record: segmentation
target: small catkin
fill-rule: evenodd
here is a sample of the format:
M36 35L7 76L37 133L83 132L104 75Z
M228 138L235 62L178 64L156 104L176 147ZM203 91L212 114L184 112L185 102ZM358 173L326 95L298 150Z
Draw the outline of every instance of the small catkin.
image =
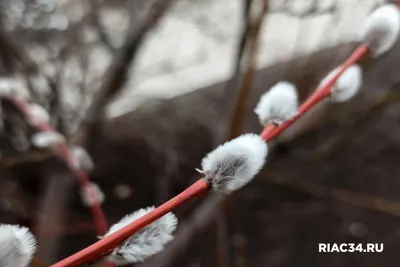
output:
M50 116L46 110L41 106L36 104L30 104L29 107L29 121L31 124L36 126L37 125L42 122L48 123L50 120Z
M344 102L349 100L356 95L359 91L362 85L362 71L360 66L356 65L353 65L347 69L338 79L332 87L331 90L331 99L335 102ZM321 86L328 82L337 72L340 68L337 68L327 75L321 83Z
M53 148L58 145L65 143L65 139L64 136L59 133L50 131L45 131L47 132L40 132L35 134L31 137L31 141L34 146L38 148Z
M288 82L279 82L269 90L269 91L262 95L258 104L254 111L257 115L261 124L264 126L271 124L275 124L279 125L283 123L297 115L298 107L298 97L296 87L292 84Z
M76 147L72 147L71 152L73 156L73 167L77 169L82 169L86 171L90 171L94 168L94 164L92 159L89 154L83 147L75 146Z
M28 228L17 225L0 224L0 267L26 267L30 262L36 250L36 240L32 233L28 229Z
M125 265L127 264L141 262L163 250L166 244L170 242L173 238L173 232L176 230L178 221L173 213L167 213L167 214L150 224L144 227L130 237L117 247L112 252L108 257L108 260L118 265ZM126 216L119 222L110 227L109 231L104 235L106 236L128 225L154 209L154 207L147 207L149 208L141 209L131 214Z
M245 134L218 147L207 155L202 161L202 172L205 176L205 179L211 186L215 190L222 193L228 194L242 187L253 179L253 178L260 170L264 164L268 149L266 143L262 140L260 136L253 134Z
M377 57L386 52L392 48L396 42L398 38L400 29L400 13L399 9L396 5L392 4L385 4L375 10L369 15L364 23L361 28L360 33L360 41L368 44L371 51L374 56Z

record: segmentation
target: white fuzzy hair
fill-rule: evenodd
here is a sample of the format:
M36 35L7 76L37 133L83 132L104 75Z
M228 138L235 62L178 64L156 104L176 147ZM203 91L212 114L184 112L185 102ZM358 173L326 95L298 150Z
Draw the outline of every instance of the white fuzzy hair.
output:
M105 199L105 195L97 184L92 182L89 182L87 186L85 186L81 192L82 201L84 205L88 207L92 206L96 203L103 203Z
M26 267L30 262L36 250L36 240L32 233L26 227L22 227L17 225L0 224L0 267Z
M280 12L284 11L286 7L285 4L286 4L285 1L279 0L270 0L269 3L269 8L270 12Z
M121 245L114 249L108 257L108 260L118 265L124 265L132 263L143 262L148 258L163 250L166 244L170 242L173 238L173 232L176 230L178 221L175 215L170 212L152 223L144 227L127 239ZM119 222L110 227L109 231L104 235L106 236L111 234L133 222L154 209L154 207L149 207L147 208L141 209L131 214L126 216Z
M290 13L290 14L298 16L303 16L311 12L315 4L315 0L292 0L288 2L290 3L286 3L287 9ZM285 2L282 0L281 0L281 2ZM317 0L319 1L321 0Z
M41 122L49 122L50 120L50 116L46 110L41 106L36 104L30 104L29 107L29 111L30 115L29 122L33 125L37 125Z
M360 89L362 85L362 71L360 66L356 65L352 65L341 75L333 86L331 90L331 99L335 102L343 102L347 101L356 95ZM322 85L328 82L337 72L339 68L337 68L327 75L321 83Z
M11 79L4 78L0 78L0 97L9 97L13 92L13 88Z
M298 105L298 97L296 87L292 83L286 82L279 82L274 86L267 92L262 95L259 102L256 107L254 111L258 116L260 123L265 126L271 124L281 124L297 115Z
M374 56L377 57L386 52L393 47L397 40L399 35L400 25L400 14L399 10L397 6L393 4L385 4L375 10L369 15L361 28L360 35L360 41L367 42Z
M76 146L71 148L71 152L73 156L74 161L73 163L75 168L80 169L82 169L86 171L90 171L93 169L94 165L94 164L89 154L83 147Z
M246 134L221 145L207 155L202 161L202 170L201 172L205 174L205 180L212 186L214 190L227 194L240 188L252 180L254 176L258 173L264 164L268 149L266 143L262 140L260 136L253 134Z
M65 142L65 140L64 136L57 132L50 131L46 131L44 132L40 132L35 134L31 137L31 141L34 146L38 148L51 148L55 147L55 146Z

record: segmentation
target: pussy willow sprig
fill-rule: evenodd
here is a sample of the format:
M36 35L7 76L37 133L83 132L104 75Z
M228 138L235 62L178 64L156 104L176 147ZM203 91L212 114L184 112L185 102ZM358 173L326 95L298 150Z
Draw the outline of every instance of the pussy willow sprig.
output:
M41 131L34 137L33 141L37 140L36 144L50 145L54 144L62 157L73 174L73 175L77 180L82 192L86 192L87 198L93 200L90 209L92 213L96 230L98 235L103 235L108 229L107 222L99 201L96 201L96 196L94 190L86 190L92 188L90 185L87 173L76 164L76 159L66 143L62 138L55 138L58 136L62 136L54 131L48 120L49 116L45 112L43 108L40 108L36 105L32 105L28 103L23 99L12 94L7 96L14 104L23 114L29 123L30 122Z
M261 134L262 138L268 142L277 136L291 125L314 106L324 99L332 95L331 88L337 81L342 74L353 65L358 62L370 52L374 57L378 57L393 47L398 38L400 29L400 16L399 7L393 4L387 4L378 8L369 16L361 27L360 36L361 43L344 63L336 69L336 70L326 82L322 83L319 89L314 92L299 108L298 113L292 118L281 125L271 125L265 128Z
M182 204L204 193L212 188L221 193L228 193L240 188L252 180L262 167L267 153L267 143L276 137L322 100L330 97L338 102L353 96L359 86L358 79L360 73L359 68L355 64L370 52L373 56L377 57L391 48L397 39L400 26L399 11L395 5L384 5L373 12L362 27L361 37L361 43L346 61L330 74L307 100L298 108L297 112L292 112L285 110L283 114L288 115L284 120L268 120L274 124L266 125L260 136L249 134L241 136L222 145L210 153L203 159L201 172L204 176L180 194L153 210L145 214L133 222L90 246L55 264L51 267L72 267L109 254L117 247L139 230L160 218ZM294 90L288 89L289 98L296 107L297 98L293 96L289 91ZM350 74L345 79L339 80L345 72ZM347 78L354 82L347 83ZM271 114L270 110L264 114ZM348 90L344 94L342 90Z

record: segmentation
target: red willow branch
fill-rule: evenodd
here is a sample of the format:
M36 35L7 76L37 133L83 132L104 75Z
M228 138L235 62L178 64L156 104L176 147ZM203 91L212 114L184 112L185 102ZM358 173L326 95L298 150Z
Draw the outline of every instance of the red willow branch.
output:
M143 227L153 222L182 204L204 193L210 189L209 184L202 178L177 196L166 202L152 211L139 218L139 219L127 226L102 239L88 247L53 265L50 267L69 267L76 266L108 254L113 249L130 236ZM350 57L333 76L310 96L299 109L298 115L294 118L281 126L267 126L261 134L262 139L267 142L276 137L315 105L330 95L331 89L342 73L348 69L352 65L366 55L369 49L366 44L361 44Z
M89 187L89 179L87 173L76 166L75 161L69 148L65 143L58 145L58 150L73 174L76 178L79 184L82 189ZM108 226L103 212L100 203L99 204L96 200L93 205L90 206L97 232L100 234L104 234L108 230ZM10 98L20 111L27 117L31 116L28 104L23 100L14 96ZM48 123L44 121L38 121L37 127L44 132L52 132L53 130L52 126ZM97 199L92 191L93 190L85 190L85 192L88 192L90 198Z
M264 131L260 135L262 140L267 142L276 137L315 105L334 93L333 87L344 72L370 52L376 57L387 51L393 46L397 39L400 26L399 11L396 6L386 5L376 10L370 17L363 30L363 41L345 62L329 76L322 83L317 89L299 108L295 117L279 126L274 125L265 127ZM101 240L73 255L51 266L54 267L72 267L95 259L99 257L107 255L113 249L139 230L171 211L178 206L202 194L212 188L219 185L208 185L214 181L206 181L206 178L202 178L177 196L136 220L127 226L105 237ZM257 146L262 145L258 142Z
M360 44L352 54L340 67L337 72L333 75L331 79L325 83L318 89L300 106L298 110L298 114L291 119L287 121L283 124L279 126L275 125L272 125L264 128L263 132L261 133L261 137L267 142L273 139L290 126L314 106L324 99L330 96L331 89L338 79L350 66L354 64L360 60L368 53L369 49L368 44Z
M150 212L141 217L133 223L114 233L100 240L92 245L69 257L55 264L51 265L51 267L70 267L85 263L94 260L95 258L106 254L134 233L145 226L163 216L176 207L200 195L209 190L209 184L203 179L198 180L198 181L181 193ZM153 211L157 210L157 212Z
M87 139L88 135L91 134L102 117L105 105L109 103L112 98L121 90L129 74L130 66L134 59L147 33L160 19L169 7L173 0L158 0L152 6L142 25L137 30L132 32L127 38L127 40L115 57L114 61L107 72L106 78L102 86L94 97L91 104L88 109L85 119L81 123L73 139L74 143L84 143ZM74 159L70 150L66 144L60 144L57 148L63 158L73 174L77 179L79 185L82 189L89 188L89 179L87 173L74 164ZM89 206L93 215L96 228L98 234L102 235L107 231L108 227L104 214L98 201L94 201L93 205ZM29 106L24 100L17 97L9 97L12 101L26 117L30 117ZM43 132L52 132L53 128L50 124L44 121L39 121L37 127ZM93 190L82 190L88 194L91 199L95 199Z

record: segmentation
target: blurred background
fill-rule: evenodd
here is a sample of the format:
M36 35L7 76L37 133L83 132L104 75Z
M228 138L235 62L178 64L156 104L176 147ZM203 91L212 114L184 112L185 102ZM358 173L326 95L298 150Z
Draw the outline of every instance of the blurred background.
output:
M32 103L39 103L51 114L51 124L73 144L86 148L95 163L89 178L101 188L105 196L103 207L108 223L115 223L126 214L147 206L158 205L179 193L201 176L196 171L205 154L224 141L246 132L259 133L262 129L253 110L261 95L279 81L286 80L297 84L301 101L313 92L324 76L346 59L357 45L358 31L366 16L385 1L379 0L62 0L1 0L0 5L0 88L9 88ZM400 230L400 78L398 68L400 45L396 45L391 51L378 59L367 57L361 63L364 73L364 86L355 98L344 104L321 103L272 143L265 168L249 185L227 198L211 192L175 210L179 223L175 240L162 252L139 266L152 267L182 266L245 267L339 266L344 267L400 266ZM29 141L36 131L7 98L0 98L0 222L29 226L37 237L39 245L37 256L49 265L96 241L96 233L90 211L82 202L78 185L68 168L55 151L37 148ZM383 253L318 253L318 243L384 243Z

